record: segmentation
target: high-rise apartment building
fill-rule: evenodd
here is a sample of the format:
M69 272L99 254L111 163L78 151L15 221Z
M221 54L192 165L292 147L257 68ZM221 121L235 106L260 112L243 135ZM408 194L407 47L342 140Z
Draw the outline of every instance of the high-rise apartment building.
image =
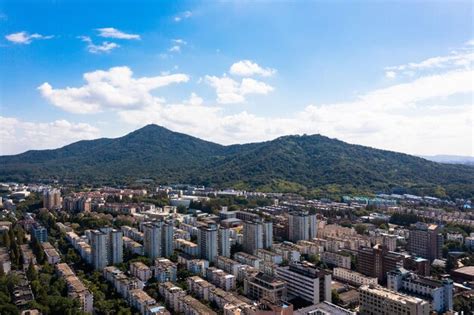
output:
M43 207L50 210L51 209L60 208L62 204L62 202L61 193L59 189L47 189L43 191Z
M167 221L162 227L162 256L165 257L169 257L173 254L174 250L174 225L172 221Z
M102 270L107 266L117 264L123 262L123 234L121 231L110 228L102 228L99 230L95 230L91 231L90 238L91 246L92 264L96 270Z
M428 259L431 263L435 259L442 258L442 249L444 241L443 235L441 233L441 226L434 224L429 224L418 222L410 228L407 249L412 255L417 256Z
M217 224L213 223L208 223L210 224L204 225L199 227L198 234L198 244L199 254L202 259L205 259L213 263L218 255L218 231Z
M243 225L243 243L242 243L244 251L250 254L255 255L258 249L264 248L265 249L271 247L273 242L273 229L272 222L264 222L260 220L254 220L252 221L245 221Z
M162 222L148 222L143 225L144 237L144 252L146 256L153 260L159 257L162 257L162 230L163 226Z
M323 301L331 302L331 287L332 277L330 273L318 268L313 264L306 262L292 262L289 266L279 267L276 270L276 277L281 280L287 283L288 294L289 298L295 297L299 297L311 303L316 304Z
M357 259L357 271L367 276L373 277L378 279L380 283L384 283L387 276L387 272L394 270L398 268L403 267L404 261L404 257L401 255L394 252L390 252L385 246L378 244L373 247L363 247L358 250Z
M231 246L230 237L230 229L222 227L221 226L218 230L218 254L219 256L230 257L230 250Z
M41 243L49 241L48 240L48 238L47 229L43 226L39 224L36 223L31 226L30 232L33 238L37 240Z
M302 240L311 240L317 236L316 230L317 226L316 215L312 215L305 211L293 211L289 213L288 224L288 239L293 242L296 242Z

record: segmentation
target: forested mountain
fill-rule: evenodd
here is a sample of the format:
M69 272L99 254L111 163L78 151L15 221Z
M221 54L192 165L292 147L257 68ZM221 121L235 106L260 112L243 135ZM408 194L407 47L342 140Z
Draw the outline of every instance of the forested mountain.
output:
M439 196L462 197L474 197L474 167L463 165L439 164L418 157L351 144L319 135L286 136L270 141L240 145L224 146L172 131L156 125L148 125L121 138L80 141L55 150L30 151L16 155L0 157L0 180L33 181L56 179L67 182L112 184L131 183L138 179L152 179L159 183L183 183L204 184L219 187L232 187L272 191L298 191L314 196L336 195L345 193L406 192Z

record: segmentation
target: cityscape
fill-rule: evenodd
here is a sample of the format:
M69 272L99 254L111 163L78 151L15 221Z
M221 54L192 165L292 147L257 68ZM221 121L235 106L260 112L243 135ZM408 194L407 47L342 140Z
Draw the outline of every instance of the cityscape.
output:
M474 2L467 0L445 1L210 0L153 1L149 0L0 0L0 315L474 315Z

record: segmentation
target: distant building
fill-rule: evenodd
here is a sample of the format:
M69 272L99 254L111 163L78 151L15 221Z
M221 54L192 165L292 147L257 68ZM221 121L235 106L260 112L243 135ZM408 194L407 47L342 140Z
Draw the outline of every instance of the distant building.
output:
M349 269L337 267L333 269L333 278L349 284L357 286L373 284L375 285L378 284L378 279L374 277L368 277L358 272Z
M46 242L48 241L48 237L47 230L46 228L39 224L36 223L32 225L30 232L33 238L37 240L41 243Z
M158 282L176 282L177 280L177 264L176 264L165 258L159 258L155 259L155 264L154 268L155 278L156 278Z
M210 223L206 226L200 226L198 233L198 244L199 254L202 259L205 259L211 262L215 261L218 254L218 231L216 223Z
M243 225L243 244L244 251L250 254L255 255L257 250L261 248L271 248L273 241L273 231L272 222L264 222L259 219L252 221L245 221Z
M409 232L408 244L407 248L409 252L413 255L428 259L431 263L435 259L442 258L442 248L444 243L444 239L441 233L441 226L434 224L428 224L419 222L412 226Z
M289 213L288 220L288 239L293 242L296 242L302 240L310 240L316 237L317 233L316 229L317 227L316 215L311 215L306 211L293 211Z
M378 278L379 283L384 283L386 279L387 272L394 270L398 268L403 267L404 261L404 257L394 252L387 251L387 248L379 244L378 244L373 247L363 247L358 250L357 259L357 271L367 276Z
M62 204L62 202L61 193L59 189L45 189L43 193L43 207L50 210L53 209L60 208Z
M92 264L96 270L101 270L110 265L121 263L123 260L123 234L121 231L110 228L102 228L100 229L91 231L90 237L91 245Z
M144 234L144 252L146 256L153 260L159 257L162 257L162 222L153 222L149 223L145 223L143 226Z
M360 300L359 299L360 304L359 311L361 315L383 314L398 315L428 315L430 312L430 305L427 301L406 295L378 286L368 285L364 285L359 288Z
M326 301L319 303L311 306L299 309L294 312L294 315L356 315L356 312L354 312L338 306Z
M431 309L439 313L443 313L448 311L453 310L453 293L454 289L452 280L445 279L447 280L440 281L418 276L402 268L399 268L388 273L387 287L392 290L423 298L431 302Z
M230 257L231 240L230 239L230 229L222 227L221 226L218 230L218 254L219 256Z
M244 292L246 296L252 299L257 301L263 298L268 299L272 301L287 300L287 284L283 281L274 277L265 274L260 272L256 275L252 277L244 279Z
M172 221L169 221L162 225L162 256L165 257L171 257L174 251L174 225Z
M324 301L331 302L331 283L332 279L331 274L321 269L315 267L315 265L305 262L302 263L298 262L293 262L288 266L276 268L276 274L277 278L287 283L288 293L289 297L299 297L307 301L315 304Z

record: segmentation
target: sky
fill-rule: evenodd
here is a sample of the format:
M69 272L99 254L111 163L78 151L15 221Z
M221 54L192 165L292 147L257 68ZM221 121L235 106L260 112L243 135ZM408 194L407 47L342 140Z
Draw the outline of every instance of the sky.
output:
M320 134L351 143L416 155L444 154L474 156L474 71L474 5L472 1L206 1L12 1L0 0L0 155L15 154L28 150L57 148L78 140L120 136L151 123L221 144L257 142L291 134Z

